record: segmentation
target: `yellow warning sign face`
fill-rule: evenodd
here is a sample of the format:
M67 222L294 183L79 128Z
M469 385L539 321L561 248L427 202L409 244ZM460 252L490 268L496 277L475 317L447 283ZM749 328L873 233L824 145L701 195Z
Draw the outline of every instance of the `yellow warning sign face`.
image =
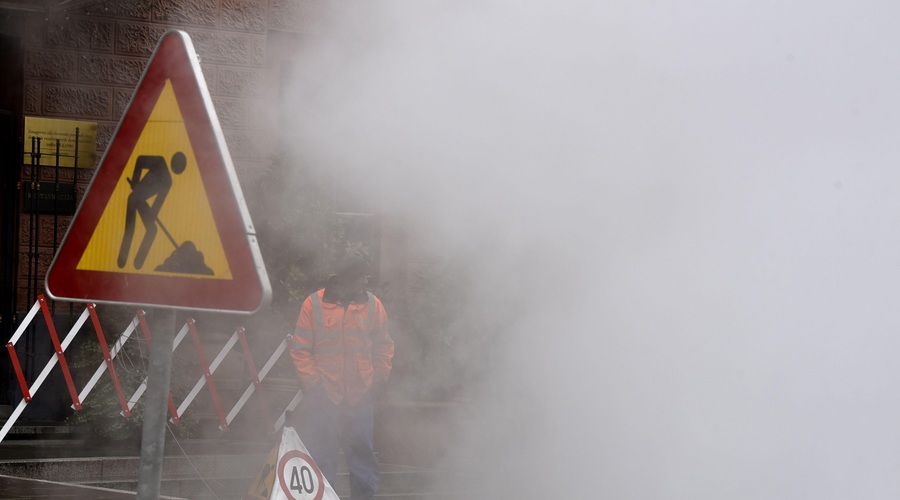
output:
M214 194L206 191L189 138L183 117L170 81L166 80L164 87L106 206L77 266L77 270L157 275L193 275L209 279L231 279L232 275L210 205L209 196Z

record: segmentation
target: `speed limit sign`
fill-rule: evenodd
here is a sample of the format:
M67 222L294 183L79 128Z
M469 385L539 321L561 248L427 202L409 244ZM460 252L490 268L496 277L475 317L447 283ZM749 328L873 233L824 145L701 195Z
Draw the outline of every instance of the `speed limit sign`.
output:
M289 499L300 500L322 500L325 492L325 481L322 473L309 455L299 450L292 450L283 454L278 464L278 477L282 491Z
M340 500L338 496L310 455L308 450L292 427L287 426L283 429L280 443L274 447L249 491L243 498L247 500Z

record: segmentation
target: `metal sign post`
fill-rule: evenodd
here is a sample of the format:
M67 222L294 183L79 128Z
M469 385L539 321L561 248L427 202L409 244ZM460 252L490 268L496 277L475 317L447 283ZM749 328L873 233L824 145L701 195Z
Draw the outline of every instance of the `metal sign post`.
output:
M176 327L174 309L157 309L155 313L151 330L153 335L150 347L150 364L147 376L148 383L142 431L141 449L137 495L138 499L154 500L159 497L159 489L161 480L166 430L167 404L170 386L174 336Z

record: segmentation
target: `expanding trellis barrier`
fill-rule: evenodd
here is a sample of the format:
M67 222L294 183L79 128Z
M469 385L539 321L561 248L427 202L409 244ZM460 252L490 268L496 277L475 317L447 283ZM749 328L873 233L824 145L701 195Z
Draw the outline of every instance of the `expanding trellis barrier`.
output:
M60 341L45 297L41 294L6 346L22 392L23 397L0 431L1 443L43 383L58 363L65 379L74 410L79 411L82 405L103 375L108 371L123 418L130 418L132 409L146 391L147 381L145 377L131 397L126 398L114 360L135 332L139 329L148 345L152 340L143 310L139 310L117 340L111 350L106 342L94 304L88 304L65 337ZM275 431L282 427L287 413L296 407L303 395L299 389L277 419L273 417L261 383L287 350L288 337L284 338L269 357L261 369L257 371L243 327L238 327L212 361L208 362L194 319L188 318L173 340L173 352L177 349L186 336L190 335L194 348L194 354L203 372L200 378L177 407L170 393L168 400L168 405L172 423L177 425L191 404L204 387L209 391L218 420L220 430L225 431L254 394L268 425ZM40 310L43 314L55 351L35 381L29 386L15 349L15 344L35 319ZM85 324L89 317L92 321L103 357L95 373L78 393L64 353ZM243 366L252 381L227 413L213 374L238 343L245 359Z

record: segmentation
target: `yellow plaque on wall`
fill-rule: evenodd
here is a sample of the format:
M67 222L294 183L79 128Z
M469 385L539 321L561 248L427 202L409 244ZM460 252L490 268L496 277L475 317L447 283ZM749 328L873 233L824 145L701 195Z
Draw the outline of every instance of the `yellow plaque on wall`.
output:
M58 165L62 167L75 167L77 154L77 168L94 168L96 163L96 145L97 123L93 122L25 116L24 150L23 164L38 163L45 166L57 166L57 140L58 142Z

